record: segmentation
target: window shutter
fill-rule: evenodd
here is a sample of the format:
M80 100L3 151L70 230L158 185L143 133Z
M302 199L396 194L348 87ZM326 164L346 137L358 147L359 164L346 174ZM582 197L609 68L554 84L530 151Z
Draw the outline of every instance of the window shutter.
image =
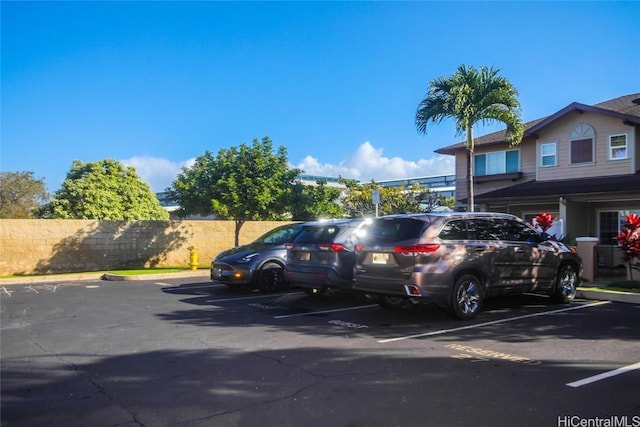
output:
M582 139L571 141L571 164L579 163L583 163L592 162L593 158L592 139Z

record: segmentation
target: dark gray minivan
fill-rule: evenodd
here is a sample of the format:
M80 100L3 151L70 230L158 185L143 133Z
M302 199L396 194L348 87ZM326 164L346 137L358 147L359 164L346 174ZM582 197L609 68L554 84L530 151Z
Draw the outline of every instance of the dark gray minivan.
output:
M354 290L365 294L386 308L399 308L410 302L433 302L450 309L453 315L461 319L471 319L477 315L485 298L498 295L534 292L551 295L558 302L567 303L573 301L582 272L582 262L575 249L538 232L529 224L514 215L497 213L448 213L433 214L398 215L376 218L366 231L365 235L356 247L357 259L354 278Z
M331 220L304 224L300 233L293 241L286 244L287 252L287 262L285 268L285 278L293 286L302 288L307 294L321 294L331 289L351 290L353 283L353 272L356 260L354 249L359 237L370 220L361 218L353 219Z

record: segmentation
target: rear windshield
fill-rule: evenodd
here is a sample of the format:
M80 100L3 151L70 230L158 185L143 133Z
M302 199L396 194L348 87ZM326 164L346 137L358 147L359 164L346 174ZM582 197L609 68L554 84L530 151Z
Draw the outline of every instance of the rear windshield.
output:
M300 234L295 240L295 243L306 243L310 244L323 243L333 243L335 239L339 234L341 227L334 225L323 225L321 226L306 226Z
M383 219L375 220L372 225L367 228L366 235L366 240L370 242L389 243L419 238L425 229L429 226L429 222L410 218L396 218L392 219Z

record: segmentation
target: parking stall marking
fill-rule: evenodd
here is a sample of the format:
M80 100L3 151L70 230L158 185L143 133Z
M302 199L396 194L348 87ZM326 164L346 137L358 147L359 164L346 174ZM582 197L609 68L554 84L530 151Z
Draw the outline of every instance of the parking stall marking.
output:
M282 309L283 307L278 305L266 304L257 303L253 303L248 305L250 306L248 307L257 308L263 310L271 310Z
M370 305L358 306L354 307L350 307L338 309L325 310L321 311L317 311L301 313L274 316L275 319L278 319L294 317L306 316L318 314L323 314L337 312L362 309L365 308L377 307L377 304L372 304Z
M530 359L526 357L511 354L498 351L489 350L477 347L453 343L445 346L445 348L452 349L461 352L451 356L452 358L469 360L473 362L485 361L489 361L492 359L500 360L531 365L538 365L542 363L542 361Z
M337 320L331 320L327 323L334 325L341 326L352 329L365 329L369 326L340 320L335 319Z
M566 384L567 386L575 388L615 376L622 374L627 373L634 370L640 369L640 362L632 364L599 374Z
M575 310L583 309L610 303L610 301L599 301L593 303L582 305L569 307L561 309L537 313L530 314L481 323L454 328L434 331L429 332L398 337L387 339L378 340L377 343L387 343L405 340L409 339L426 337L444 334L494 325L513 321L536 317L555 314Z

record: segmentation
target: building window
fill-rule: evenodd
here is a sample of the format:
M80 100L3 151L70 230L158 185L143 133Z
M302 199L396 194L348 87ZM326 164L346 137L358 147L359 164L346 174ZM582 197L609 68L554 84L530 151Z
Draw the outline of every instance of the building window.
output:
M585 163L589 163L593 162L593 139L584 139L582 140L575 140L571 141L571 164Z
M623 211L601 211L599 214L599 239L601 244L610 245L617 245L618 243L616 238L623 229L623 227L625 220L625 216L635 212L635 213L640 214L640 210L635 211L629 210Z
M501 174L519 172L519 150L508 150L506 151L500 151L476 155L474 157L474 175L479 176Z
M609 137L609 160L618 160L627 158L627 138L626 133L622 135L614 135Z
M540 163L542 167L557 166L557 145L554 141L554 143L546 143L541 145L541 149L540 154L541 156Z
M593 150L595 135L595 133L591 125L583 124L575 127L570 136L570 164L593 163L594 159Z

